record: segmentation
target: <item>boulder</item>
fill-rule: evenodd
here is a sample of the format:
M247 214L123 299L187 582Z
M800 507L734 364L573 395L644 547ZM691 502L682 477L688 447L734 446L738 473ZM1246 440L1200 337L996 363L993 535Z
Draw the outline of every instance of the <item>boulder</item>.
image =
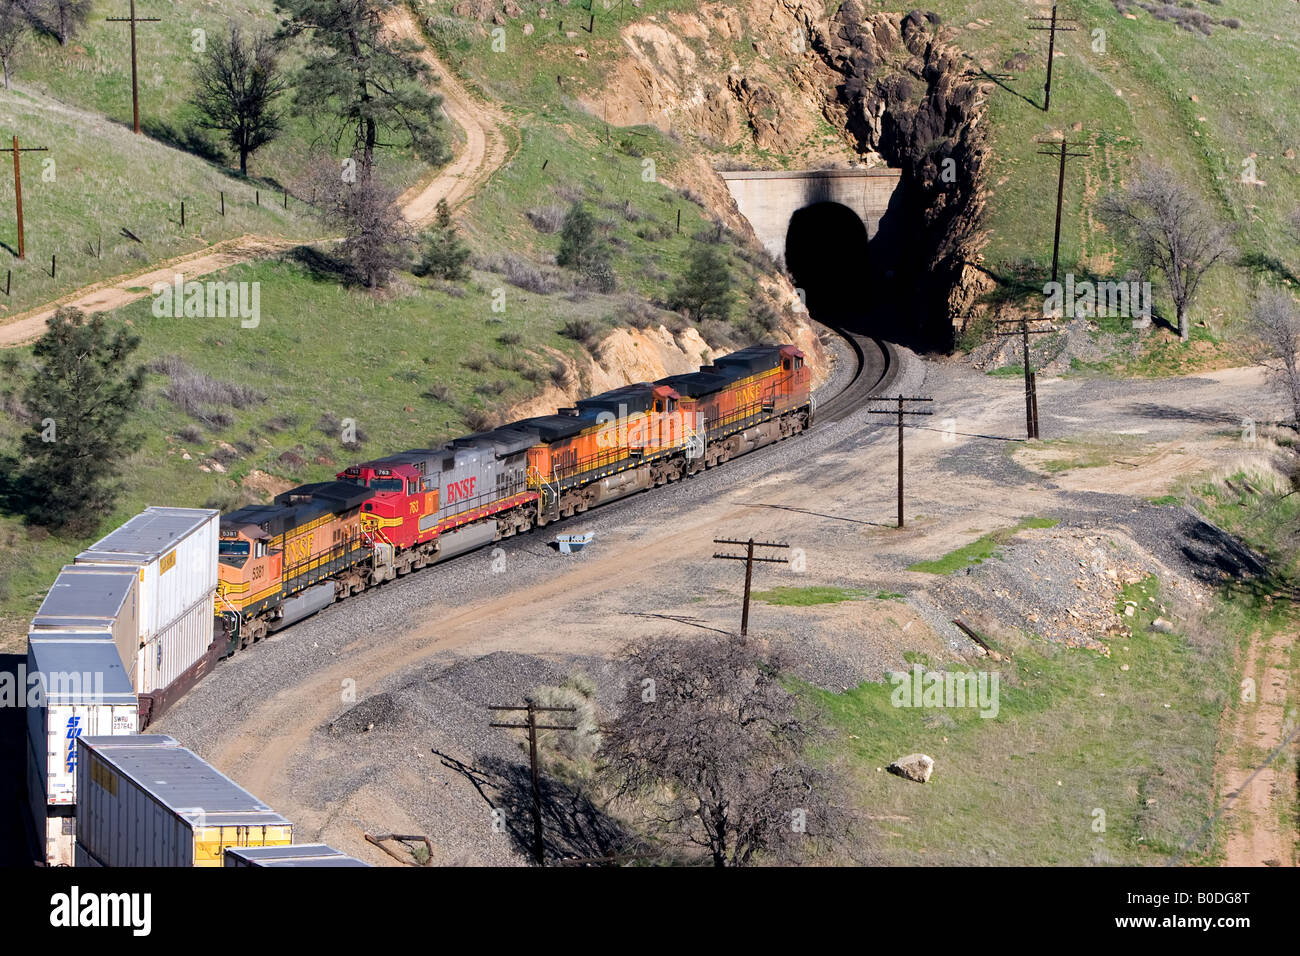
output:
M909 780L921 783L926 783L932 774L934 766L934 760L925 754L913 753L897 759L886 768L889 772Z

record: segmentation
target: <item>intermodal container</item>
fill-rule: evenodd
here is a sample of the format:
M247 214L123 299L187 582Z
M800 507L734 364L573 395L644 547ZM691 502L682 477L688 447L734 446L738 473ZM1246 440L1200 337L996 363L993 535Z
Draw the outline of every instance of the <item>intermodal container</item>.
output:
M82 737L77 739L79 796L76 829L77 850L90 865L168 867L223 866L223 851L230 846L286 846L292 842L292 824L168 735L139 735L131 737Z
M44 856L49 865L72 865L76 792L76 739L84 733L104 737L136 734L138 727L138 703L114 644L102 634L60 634L56 637L29 639L26 675L36 688L27 698L28 797L35 829L44 843Z
M136 574L133 569L119 566L66 565L61 571L32 621L29 636L52 637L62 634L105 633L114 642L129 678L135 684L139 643L139 605Z
M150 694L166 688L205 654L213 638L213 606L211 596L201 600L142 645L139 650L136 671L136 688L140 695Z
M369 865L324 844L296 844L287 846L226 847L223 864L227 867L368 867Z
M125 565L135 569L138 577L140 613L139 644L147 644L202 601L212 602L216 589L219 514L216 510L161 507L150 507L77 556L75 560L78 565Z

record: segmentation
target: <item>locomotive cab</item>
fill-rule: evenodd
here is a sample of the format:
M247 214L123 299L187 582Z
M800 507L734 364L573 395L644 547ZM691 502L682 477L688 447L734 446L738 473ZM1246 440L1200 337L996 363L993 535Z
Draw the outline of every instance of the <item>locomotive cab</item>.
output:
M269 535L257 525L230 526L222 524L218 547L218 582L216 600L217 613L225 611L242 611L262 600L277 589L281 574L282 552L271 550L268 545Z

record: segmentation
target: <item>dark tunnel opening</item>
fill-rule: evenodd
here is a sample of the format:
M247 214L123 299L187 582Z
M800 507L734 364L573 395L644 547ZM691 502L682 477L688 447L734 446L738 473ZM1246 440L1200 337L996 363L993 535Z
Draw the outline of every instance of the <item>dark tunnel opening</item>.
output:
M871 335L926 351L942 345L928 340L917 302L908 303L898 291L906 285L898 272L900 248L894 224L898 216L885 215L876 236L869 238L867 228L856 212L840 203L823 201L798 209L791 217L786 236L786 266L796 287L802 290L810 316L821 323Z

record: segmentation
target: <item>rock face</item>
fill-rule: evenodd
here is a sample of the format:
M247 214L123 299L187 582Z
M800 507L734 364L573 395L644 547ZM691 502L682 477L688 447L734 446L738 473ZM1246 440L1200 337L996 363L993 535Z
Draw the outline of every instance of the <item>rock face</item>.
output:
M886 768L889 772L915 782L926 783L933 772L934 762L932 758L920 753L914 753L897 759Z
M942 350L952 347L954 325L992 281L975 266L986 240L984 223L987 150L980 85L964 76L962 52L944 42L937 18L920 12L866 15L861 0L846 0L828 21L823 4L809 0L741 0L729 4L709 3L626 25L620 36L626 51L586 104L618 125L649 123L668 131L690 130L714 151L735 147L780 155L793 164L819 166L856 161L899 168L902 176L895 208L881 225L883 236L872 248L873 279L886 276L894 300L922 319L912 344ZM749 37L756 57L739 58L729 51L740 37ZM834 141L820 134L826 122L843 133ZM729 209L714 207L730 222Z
M984 227L987 144L979 86L963 76L961 52L943 42L926 17L916 10L904 16L880 13L866 18L857 0L846 0L830 23L828 35L815 37L814 47L839 76L832 107L863 153L875 153L902 171L897 216L907 227L898 229L892 266L899 272L900 298L924 303L922 311L934 326L926 330L936 346L950 347L953 324L985 286L969 268L988 239Z

